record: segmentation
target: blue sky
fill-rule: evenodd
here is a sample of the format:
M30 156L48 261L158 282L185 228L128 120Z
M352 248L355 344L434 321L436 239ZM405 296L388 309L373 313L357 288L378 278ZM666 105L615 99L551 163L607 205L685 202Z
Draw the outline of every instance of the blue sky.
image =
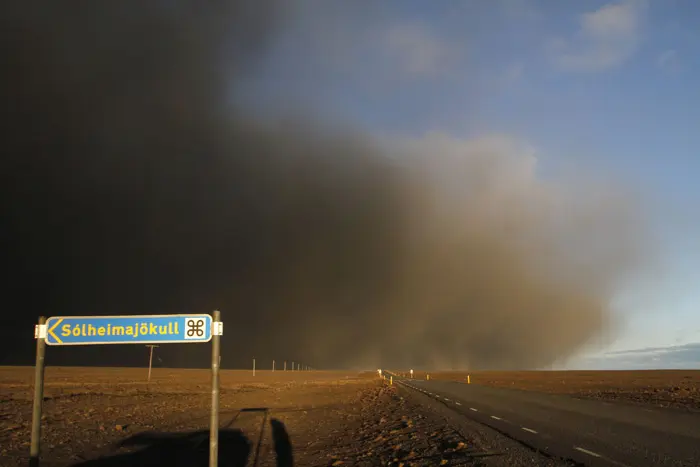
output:
M507 0L441 1L396 0L378 3L304 1L261 68L262 72L241 93L260 111L302 107L343 119L375 133L419 135L436 130L465 139L489 132L508 135L536 147L541 176L583 164L598 172L623 179L641 192L658 241L661 260L656 273L620 292L614 308L626 317L626 325L611 348L572 362L570 366L629 367L700 366L700 184L696 183L700 169L700 2L689 0L556 1L552 0ZM648 349L634 353L618 353L630 349Z

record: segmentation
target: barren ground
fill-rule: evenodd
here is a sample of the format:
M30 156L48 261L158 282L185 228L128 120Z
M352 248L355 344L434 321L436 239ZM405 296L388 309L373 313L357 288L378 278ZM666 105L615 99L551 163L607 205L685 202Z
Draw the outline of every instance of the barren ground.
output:
M565 464L540 457L517 444L465 421L457 428L440 414L441 407L430 408L406 395L403 389L383 384L375 375L332 372L258 372L254 378L250 371L221 371L220 465L235 466L255 465L266 466L292 464L276 463L276 457L284 458L284 435L274 438L271 420L282 421L296 466L361 465L431 465L552 466ZM210 398L210 373L206 370L177 370L155 369L150 387L144 383L145 369L93 368L55 368L47 368L42 439L42 466L53 467L75 465L99 467L122 465L200 465L208 456L208 422ZM0 368L0 466L27 465L29 446L33 368ZM135 443L138 439L140 446L119 447L118 443Z
M581 397L613 401L620 401L660 406L700 410L700 370L645 370L643 371L527 371L501 372L493 371L457 372L440 372L430 373L430 379L466 381L466 376L470 375L471 382L476 384L572 395L577 397ZM426 372L414 372L414 378L426 379Z

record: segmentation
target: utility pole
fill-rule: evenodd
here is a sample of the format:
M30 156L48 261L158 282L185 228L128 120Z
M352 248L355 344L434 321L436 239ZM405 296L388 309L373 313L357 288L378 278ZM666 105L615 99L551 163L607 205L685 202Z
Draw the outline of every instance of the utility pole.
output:
M158 345L157 345L150 344L145 346L150 348L149 364L148 375L148 382L150 382L151 378L152 361L154 348L159 347Z

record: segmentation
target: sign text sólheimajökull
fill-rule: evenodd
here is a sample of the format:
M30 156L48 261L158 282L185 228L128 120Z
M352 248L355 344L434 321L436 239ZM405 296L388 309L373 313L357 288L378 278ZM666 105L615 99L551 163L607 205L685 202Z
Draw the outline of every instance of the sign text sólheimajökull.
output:
M46 323L46 344L51 345L87 345L110 344L180 343L187 343L208 342L212 335L212 319L210 315L204 314L191 315L144 315L122 316L76 316L54 317L49 318Z

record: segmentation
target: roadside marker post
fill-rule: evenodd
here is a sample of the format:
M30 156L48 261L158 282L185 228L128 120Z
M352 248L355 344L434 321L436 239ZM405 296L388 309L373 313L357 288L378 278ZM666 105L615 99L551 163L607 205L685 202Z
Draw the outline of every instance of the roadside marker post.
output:
M125 344L150 344L151 354L149 361L149 381L152 361L152 352L155 344L172 343L200 343L212 341L212 402L210 452L210 467L216 466L218 461L219 370L220 362L220 337L223 332L223 324L220 319L220 313L217 309L212 315L204 314L143 315L117 316L86 316L40 317L35 329L36 349L35 378L30 449L30 467L38 467L40 462L41 425L44 391L45 346L75 346Z
M467 375L467 384L470 384L470 375Z
M153 352L154 348L158 347L158 345L153 344L149 344L145 346L150 348L149 364L147 381L150 382L151 378L152 362Z

